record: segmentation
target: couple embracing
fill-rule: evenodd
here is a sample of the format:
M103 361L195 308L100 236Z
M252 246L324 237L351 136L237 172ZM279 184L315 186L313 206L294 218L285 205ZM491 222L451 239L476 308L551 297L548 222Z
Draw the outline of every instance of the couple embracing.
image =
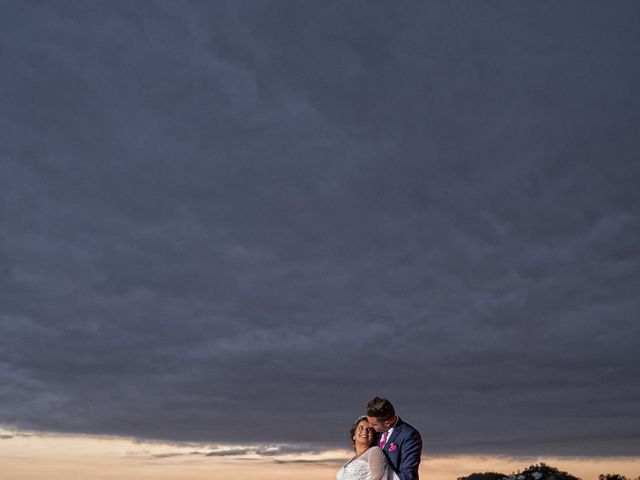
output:
M418 470L421 458L422 440L418 431L410 425L402 421L395 413L395 409L389 400L377 397L368 403L366 415L359 416L351 429L351 437L355 450L355 456L339 469L336 476L337 480L419 480Z

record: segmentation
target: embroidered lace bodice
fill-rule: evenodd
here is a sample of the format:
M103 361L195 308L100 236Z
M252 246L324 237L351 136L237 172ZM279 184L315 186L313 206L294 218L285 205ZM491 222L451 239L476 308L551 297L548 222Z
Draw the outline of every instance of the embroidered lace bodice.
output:
M349 461L339 469L336 476L336 480L387 480L387 470L391 470L388 466L386 456L379 447L375 446L368 449L365 453L358 457L354 458Z

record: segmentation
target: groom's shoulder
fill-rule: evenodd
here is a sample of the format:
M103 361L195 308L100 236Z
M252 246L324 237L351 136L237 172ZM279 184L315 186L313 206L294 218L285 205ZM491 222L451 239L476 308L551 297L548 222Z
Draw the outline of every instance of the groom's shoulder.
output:
M399 419L397 426L400 431L406 434L411 435L415 435L420 436L420 434L416 428L409 424L405 422L400 418Z

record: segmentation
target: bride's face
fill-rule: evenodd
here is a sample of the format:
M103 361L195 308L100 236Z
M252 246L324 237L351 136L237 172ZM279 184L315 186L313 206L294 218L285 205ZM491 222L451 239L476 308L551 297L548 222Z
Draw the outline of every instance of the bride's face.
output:
M371 427L366 419L364 419L358 423L355 432L355 438L354 440L356 444L364 445L368 447L372 444L373 440L373 428Z

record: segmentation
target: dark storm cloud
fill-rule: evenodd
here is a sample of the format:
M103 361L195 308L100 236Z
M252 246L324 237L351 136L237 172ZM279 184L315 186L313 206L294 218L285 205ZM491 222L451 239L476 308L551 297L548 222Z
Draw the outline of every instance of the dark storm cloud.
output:
M346 432L369 398L379 393L392 399L405 419L421 429L430 453L571 454L634 455L639 428L637 323L640 251L638 142L634 127L640 122L638 6L633 3L484 3L284 2L151 3L3 2L0 28L2 227L0 237L0 423L25 429L114 434L185 441L304 442L349 448Z
M309 446L293 445L257 445L257 446L223 448L217 448L203 454L206 456L230 456L257 455L267 457L271 457L280 455L295 454L316 454L319 452Z

